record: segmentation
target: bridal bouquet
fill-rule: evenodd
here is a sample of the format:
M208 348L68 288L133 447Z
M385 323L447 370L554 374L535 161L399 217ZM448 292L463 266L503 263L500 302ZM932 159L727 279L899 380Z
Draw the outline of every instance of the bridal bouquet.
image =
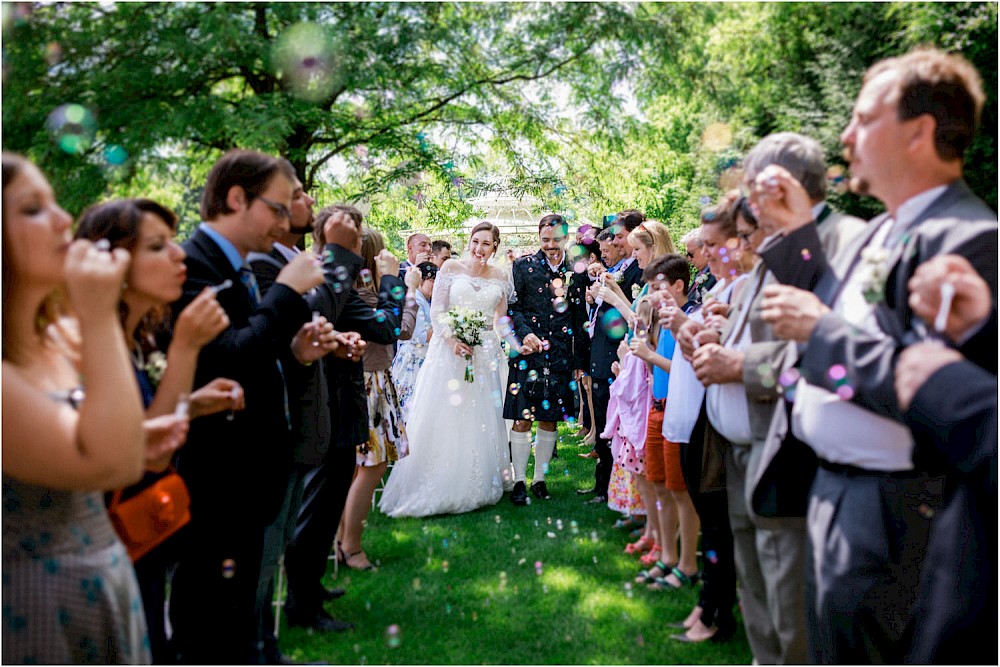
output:
M447 311L442 319L451 330L454 337L462 343L472 348L482 343L482 335L487 327L487 322L483 312L462 306L454 306ZM466 355L467 366L465 371L464 380L470 383L474 381L473 355Z

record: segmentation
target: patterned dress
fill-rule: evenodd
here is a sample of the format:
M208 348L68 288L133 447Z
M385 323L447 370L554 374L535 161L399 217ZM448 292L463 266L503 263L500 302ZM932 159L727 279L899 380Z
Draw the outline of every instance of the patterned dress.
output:
M399 399L404 423L406 423L408 416L408 405L412 395L418 373L426 357L428 347L427 332L432 329L430 310L430 303L422 293L417 291L415 298L418 308L415 327L410 340L400 340L392 365L391 371Z
M91 664L149 664L150 652L141 598L132 564L109 519L101 492L68 492L44 488L3 476L3 554L2 599L3 609L2 658L4 663L40 664L84 663ZM64 395L61 400L73 401Z

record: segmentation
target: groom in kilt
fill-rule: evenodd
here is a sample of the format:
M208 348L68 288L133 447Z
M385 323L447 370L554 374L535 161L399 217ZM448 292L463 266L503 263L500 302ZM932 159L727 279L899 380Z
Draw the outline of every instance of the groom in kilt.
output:
M555 446L557 423L574 414L574 390L589 360L589 338L586 332L585 282L575 273L565 253L569 225L558 214L548 214L539 221L540 251L515 260L512 267L514 291L508 308L514 333L521 342L520 353L509 360L510 368L503 417L515 421L509 439L515 480L510 500L517 505L527 505L526 473L531 447L531 426L538 421L531 492L539 499L551 499L545 483L545 474Z

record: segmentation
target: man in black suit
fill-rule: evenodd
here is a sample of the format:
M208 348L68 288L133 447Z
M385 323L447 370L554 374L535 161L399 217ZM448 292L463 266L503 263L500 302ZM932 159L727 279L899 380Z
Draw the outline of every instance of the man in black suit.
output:
M843 280L830 270L821 246L805 192L782 168L768 167L756 179L753 196L762 213L784 230L759 252L782 285L765 287L762 314L777 336L804 344L799 370L808 383L797 387L792 425L820 457L809 510L810 565L807 571L807 607L811 658L817 662L902 662L908 649L903 631L910 620L932 517L941 500L941 471L925 454L934 448L905 429L893 386L893 368L898 347L928 338L930 331L908 306L909 281L918 265L941 253L962 254L988 283L995 301L997 274L997 217L962 181L963 155L973 136L984 98L979 75L966 60L934 50L920 50L875 64L867 73L850 123L841 137L850 161L852 189L881 199L889 212L872 220L856 245ZM969 359L982 365L990 362L980 354Z
M311 315L302 294L323 280L321 270L307 257L297 258L281 270L266 297L261 296L246 258L250 251L266 252L288 227L295 174L284 161L259 153L234 150L221 157L209 174L201 203L202 224L185 244L187 275L182 298L172 308L177 314L206 287L230 281L232 286L219 292L218 299L230 319L230 326L200 352L195 385L223 375L237 380L245 390L246 409L238 414L206 417L193 424L177 467L190 490L192 519L172 587L170 610L174 647L182 663L247 663L256 661L259 622L256 593L262 566L265 529L278 516L290 472L290 426L286 406L286 387L280 360L295 339L295 357L313 353L310 336L298 334Z
M931 525L926 558L909 634L912 639L907 663L996 664L997 645L987 640L997 626L997 378L994 370L984 369L965 359L957 350L928 342L908 347L899 355L894 385L906 420L918 441L929 442L946 473L944 500ZM951 341L965 341L965 353L983 346L995 352L997 345L997 311L988 286L965 259L954 255L942 255L920 266L911 280L910 303L915 313L931 325L942 309L940 287L947 282L955 289L950 309L945 305L942 333Z
M612 365L617 359L617 350L625 333L624 326L610 326L615 317L622 318L612 306L597 299L590 318L589 333L591 338L590 367L594 405L597 463L595 471L595 483L593 488L577 490L580 494L594 496L587 501L598 504L606 503L613 462L609 440L600 436L606 425L608 404L610 399L610 385L613 381ZM609 246L602 243L602 256L607 267L606 271L593 276L592 294L607 280L615 280L627 300L632 301L633 287L642 285L642 271L632 257L632 251L627 242L628 233L637 227L645 218L639 211L627 210L620 213L600 236L610 231L612 238Z
M274 579L282 553L293 535L302 495L304 477L310 468L321 463L329 450L331 429L328 392L322 363L304 365L297 363L290 351L281 357L289 394L289 408L292 424L293 466L279 515L265 533L264 558L261 579L258 585L257 602L261 624L261 663L278 664L284 662L274 634L274 615L273 611ZM297 177L294 182L290 227L274 245L270 253L250 253L248 259L263 294L267 294L282 269L301 252L298 247L305 235L312 232L314 223L313 206L315 201L304 189ZM360 232L347 216L339 215L328 220L329 235L333 245L324 253L324 274L353 280L361 269L362 259L355 252L360 241ZM347 302L350 290L342 290L340 294L333 293L327 308L319 309L312 303L314 314L326 312L326 317L333 325ZM336 334L338 345L335 353L343 357L351 353L352 341L343 334ZM334 589L327 594L331 598L343 595L343 589Z
M326 632L350 629L351 624L332 618L322 605L330 597L322 582L354 472L357 446L368 440L368 412L363 370L359 354L355 353L346 360L331 354L322 360L329 399L329 414L333 415L329 450L324 458L306 473L301 503L293 537L285 552L285 563L288 585L285 610L290 625ZM334 317L338 329L355 333L366 342L389 344L396 340L395 331L400 325L405 289L397 276L398 268L390 265L381 273L377 309L368 306L355 289L353 276L335 271L328 271L324 282L307 297L310 305L327 317ZM345 249L339 248L330 223L333 218L343 215L350 219L360 235L363 218L361 212L353 206L335 205L324 208L317 217L317 233L323 235L324 251L340 255ZM346 302L338 314L333 311L333 304L343 292L347 294ZM360 253L360 239L354 250Z

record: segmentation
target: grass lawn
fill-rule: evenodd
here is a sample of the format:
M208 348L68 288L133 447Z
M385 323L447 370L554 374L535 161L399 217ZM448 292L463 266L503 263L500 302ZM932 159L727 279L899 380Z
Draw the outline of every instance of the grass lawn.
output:
M640 566L636 558L622 553L628 534L611 526L619 516L604 506L586 505L574 490L592 485L594 461L579 458L578 440L560 427L559 458L551 463L547 482L554 499L515 508L506 495L497 505L463 515L413 519L391 519L374 510L362 540L367 554L380 568L375 572L335 571L331 559L326 584L346 587L347 595L326 607L337 618L353 622L356 628L348 633L316 634L282 624L280 639L283 652L295 661L322 661L334 664L676 664L750 663L752 657L741 629L728 643L689 645L671 640L666 623L683 620L698 599L695 589L659 593L631 583Z

